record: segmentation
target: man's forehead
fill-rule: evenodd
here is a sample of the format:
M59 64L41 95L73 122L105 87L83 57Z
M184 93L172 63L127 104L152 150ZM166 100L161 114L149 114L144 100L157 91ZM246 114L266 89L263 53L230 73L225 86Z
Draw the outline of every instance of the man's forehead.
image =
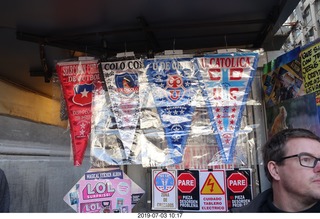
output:
M285 151L294 153L307 152L312 153L316 155L320 155L320 142L314 139L304 138L295 138L288 140L288 142L286 144Z

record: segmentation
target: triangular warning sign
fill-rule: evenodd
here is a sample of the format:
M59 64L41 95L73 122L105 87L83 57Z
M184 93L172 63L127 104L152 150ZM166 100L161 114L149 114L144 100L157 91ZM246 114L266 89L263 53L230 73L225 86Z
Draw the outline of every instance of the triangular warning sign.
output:
M201 194L204 195L221 195L225 194L225 193L215 178L212 173L209 173L209 174L201 190Z

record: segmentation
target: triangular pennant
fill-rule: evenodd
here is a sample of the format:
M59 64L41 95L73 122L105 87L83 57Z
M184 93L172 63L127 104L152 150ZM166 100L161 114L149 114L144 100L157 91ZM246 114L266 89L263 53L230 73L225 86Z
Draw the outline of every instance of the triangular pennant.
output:
M128 60L130 61L106 62L101 63L104 76L111 103L112 110L114 115L119 132L120 139L122 142L124 148L126 159L129 159L134 138L137 124L140 117L139 85L139 75L143 72L142 68L143 66L142 61L138 60Z
M208 110L208 112L217 141L221 158L223 163L233 163L233 156L241 121L242 113L247 100L248 95L251 89L251 85L255 72L257 64L258 54L254 53L235 53L231 54L221 54L209 55L202 58L195 59L197 66L197 75Z
M91 130L91 115L92 95L95 89L101 86L99 75L99 70L97 60L90 61L59 62L56 66L57 73L61 84L65 101L66 101L70 126L71 143L73 150L74 166L81 166Z
M185 58L183 59L155 59L145 60L144 64L145 64L147 71L147 76L151 89L155 104L163 126L168 148L166 151L166 156L164 164L176 164L181 162L182 160L184 150L190 130L191 122L194 110L192 103L193 100L197 91L198 85L196 77L195 77L192 63L190 59Z

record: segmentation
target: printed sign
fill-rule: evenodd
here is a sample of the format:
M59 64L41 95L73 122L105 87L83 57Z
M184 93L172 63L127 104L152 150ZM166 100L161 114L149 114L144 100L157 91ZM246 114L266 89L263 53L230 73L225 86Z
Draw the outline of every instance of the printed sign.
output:
M242 207L248 204L252 199L252 173L251 169L243 169L239 170L228 170L226 171L227 183L227 191L228 205L228 209Z
M225 171L223 170L215 170L211 171L200 171L200 189L201 187L200 194L200 211L217 212L227 212L226 194L225 177Z
M200 206L199 197L199 171L195 170L178 170L177 184L178 192L178 209L181 210L199 210Z
M304 79L304 84L306 92L307 93L316 93L317 98L316 102L319 107L320 103L320 73L319 75L320 69L320 44L319 40L317 40L309 46L302 50L300 54L301 59L302 71Z
M92 172L86 172L85 175L85 179L87 180L104 179L114 179L118 178L119 179L123 179L123 171L119 169L115 169L115 170L106 171Z
M152 192L153 199L152 204L152 209L155 210L176 210L177 208L177 204L176 197L177 199L176 178L176 171L174 170L168 170L164 171L160 170L152 170L153 187Z

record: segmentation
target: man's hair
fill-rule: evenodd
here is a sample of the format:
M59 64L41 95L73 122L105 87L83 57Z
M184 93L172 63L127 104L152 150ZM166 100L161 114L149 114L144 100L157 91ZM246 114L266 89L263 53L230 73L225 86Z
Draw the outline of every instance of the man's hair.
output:
M272 178L267 167L267 165L269 161L273 161L277 162L281 165L281 158L284 157L285 153L285 147L287 143L290 139L301 138L313 139L319 142L320 142L320 137L316 135L312 132L308 130L300 128L296 128L298 129L286 129L279 132L272 136L266 143L263 147L262 150L263 160L265 173L267 177L270 182L272 181Z

